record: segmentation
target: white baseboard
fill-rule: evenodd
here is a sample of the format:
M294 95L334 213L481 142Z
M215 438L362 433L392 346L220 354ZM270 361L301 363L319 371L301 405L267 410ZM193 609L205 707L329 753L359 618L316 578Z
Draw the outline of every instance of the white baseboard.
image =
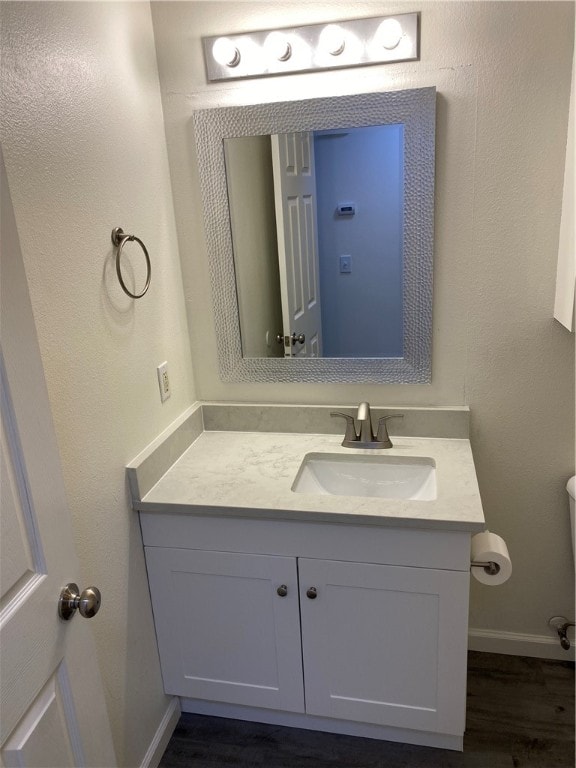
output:
M486 630L470 628L468 636L468 646L469 650L549 659L567 661L575 661L575 642L572 629L569 633L571 648L567 651L562 648L558 639L552 636L545 636Z
M303 713L283 711L240 705L194 699L181 698L182 711L197 714L263 723L338 734L343 734L362 737L459 751L463 750L463 734L452 734L422 731L406 728L342 720Z
M174 695L171 700L155 734L141 763L140 768L157 768L164 753L180 717L181 712L180 699Z

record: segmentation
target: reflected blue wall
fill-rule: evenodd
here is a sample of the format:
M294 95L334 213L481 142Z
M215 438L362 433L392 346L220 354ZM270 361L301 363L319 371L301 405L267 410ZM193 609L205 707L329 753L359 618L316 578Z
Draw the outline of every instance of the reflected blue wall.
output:
M403 149L403 125L388 125L333 132L318 132L315 137L318 227L323 339L323 357L394 357L403 355L402 280ZM351 217L339 217L336 213L337 204L344 202L355 202L357 212ZM340 255L351 255L351 272L345 275L340 272Z

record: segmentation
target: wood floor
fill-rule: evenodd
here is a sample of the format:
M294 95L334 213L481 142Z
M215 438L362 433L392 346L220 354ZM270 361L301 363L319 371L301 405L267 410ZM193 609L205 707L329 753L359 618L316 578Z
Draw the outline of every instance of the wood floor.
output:
M463 753L317 732L186 714L182 716L160 764L163 768L575 768L574 734L574 663L472 652L469 656L467 722Z

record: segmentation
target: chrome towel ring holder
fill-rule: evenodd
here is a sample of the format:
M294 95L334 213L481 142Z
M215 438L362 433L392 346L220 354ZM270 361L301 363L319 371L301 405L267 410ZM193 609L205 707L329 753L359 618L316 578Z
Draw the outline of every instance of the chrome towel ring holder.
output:
M117 248L116 257L116 273L122 289L129 296L135 299L143 297L146 293L150 285L151 277L151 261L147 250L142 240L134 235L125 234L121 227L117 227L112 230L111 238L113 245ZM123 247L127 241L136 241L140 246L145 256L147 271L147 275L144 288L141 293L137 294L131 292L125 284L122 275L120 265L120 259Z

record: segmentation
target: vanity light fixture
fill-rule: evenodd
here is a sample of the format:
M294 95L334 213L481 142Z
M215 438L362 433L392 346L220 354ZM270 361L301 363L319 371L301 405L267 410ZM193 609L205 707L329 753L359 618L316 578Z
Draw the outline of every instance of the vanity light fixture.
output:
M415 60L419 59L419 13L409 13L390 16L312 25L275 30L266 30L243 34L203 38L204 53L209 81L331 69L342 67Z
M394 18L387 18L379 25L376 36L378 43L388 50L392 50L396 48L402 39L403 33L402 25Z
M235 67L240 63L241 57L240 52L233 42L228 37L219 37L213 41L211 52L213 59L221 66L229 68Z
M277 31L272 31L266 38L264 44L264 49L269 58L282 62L286 61L291 57L292 51L292 47L286 35L283 34Z
M334 56L339 56L344 50L346 42L344 30L338 25L334 24L330 24L321 31L319 38L319 48L324 52Z

